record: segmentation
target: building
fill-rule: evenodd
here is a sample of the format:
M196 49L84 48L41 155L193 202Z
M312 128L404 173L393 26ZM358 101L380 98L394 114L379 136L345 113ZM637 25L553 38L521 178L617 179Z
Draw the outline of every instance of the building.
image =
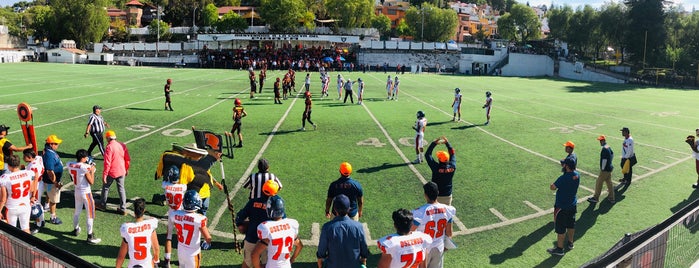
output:
M489 5L480 5L458 2L450 3L450 8L456 11L459 18L458 26L454 39L458 42L466 42L473 41L478 34L481 30L485 38L491 38L497 34L497 19L499 17Z
M47 61L54 63L68 63L72 64L79 63L85 63L87 60L87 52L76 48L76 43L72 40L62 40L58 48L52 49L46 51L47 55Z
M378 15L382 14L387 16L391 21L391 28L395 29L400 22L405 16L406 12L410 6L410 3L406 1L394 0L390 1L383 1L383 3L379 3L375 8L375 14Z

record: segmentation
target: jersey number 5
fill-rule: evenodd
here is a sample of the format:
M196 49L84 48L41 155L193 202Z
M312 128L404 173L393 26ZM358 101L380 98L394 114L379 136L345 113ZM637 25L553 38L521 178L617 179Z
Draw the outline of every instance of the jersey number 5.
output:
M18 199L22 197L24 197L28 195L31 187L31 181L27 180L20 185L20 183L12 184L11 186L11 190L12 192L11 197L14 199Z
M148 254L148 250L145 245L147 242L147 237L143 236L136 236L138 237L134 237L134 243L133 247L134 253L133 255L135 260L143 260L146 258Z

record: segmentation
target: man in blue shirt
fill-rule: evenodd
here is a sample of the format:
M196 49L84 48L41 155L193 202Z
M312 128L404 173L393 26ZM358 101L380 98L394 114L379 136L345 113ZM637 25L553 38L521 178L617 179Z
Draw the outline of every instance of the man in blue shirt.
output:
M557 246L547 250L551 255L565 256L564 243L567 235L568 241L566 246L569 251L574 248L575 216L577 209L577 192L579 185L579 173L575 171L576 165L573 159L567 158L562 162L565 173L560 176L555 182L550 185L550 190L557 190L554 207L554 215L555 231L557 234Z
M331 221L324 224L321 231L317 255L319 268L324 267L328 268L341 267L360 267L360 265L366 265L366 259L369 254L363 227L361 223L353 220L347 215L350 205L350 199L342 193L334 197L333 202L333 210L335 217Z
M432 172L431 181L436 183L438 185L439 193L437 199L438 202L444 204L451 205L452 201L452 193L453 179L456 168L456 162L455 151L448 141L446 137L442 136L431 143L425 153L425 158ZM436 157L438 161L436 161L432 155L433 149L439 144L445 144L447 151L443 151L441 150L436 153Z
M364 200L363 199L363 189L359 182L351 178L352 168L351 164L347 162L342 162L339 171L340 171L341 177L331 183L328 189L326 201L325 212L327 219L331 218L330 207L334 197L341 194L345 195L350 199L350 204L348 214L350 218L358 221L362 214Z
M62 222L56 215L56 204L60 202L60 190L62 186L61 179L63 171L63 165L59 156L56 151L59 146L62 142L62 140L53 134L47 137L43 157L45 171L42 179L48 193L48 198L51 217L50 222L53 224L62 224Z

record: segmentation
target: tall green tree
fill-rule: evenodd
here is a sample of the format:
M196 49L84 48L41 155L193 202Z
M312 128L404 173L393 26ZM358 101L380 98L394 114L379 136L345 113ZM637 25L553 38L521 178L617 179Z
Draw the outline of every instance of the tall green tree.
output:
M241 16L236 13L231 11L223 16L216 24L216 29L217 31L226 33L231 32L241 32L248 28L248 23L246 19L242 18Z
M372 27L377 29L379 32L381 36L381 40L388 40L390 36L391 30L391 20L386 15L382 14L380 14L380 15L372 17L371 25Z
M456 27L458 23L458 16L454 10L450 9L442 9L428 3L424 3L419 9L415 7L410 7L406 12L405 19L413 34L414 40L432 42L438 41L440 42L452 39L456 32Z
M595 49L595 47L598 43L597 40L599 37L599 26L596 12L590 5L586 5L581 9L579 8L573 15L570 21L570 25L568 38L571 45L583 54L582 56L588 56L588 52Z
M550 31L549 37L563 40L567 40L570 32L570 22L573 16L574 12L571 6L565 5L561 7L555 7L551 9L547 13L548 23Z
M371 0L327 0L326 7L329 13L335 19L340 20L336 23L339 27L350 28L370 27L371 23L371 19L373 14L373 5Z
M207 4L203 9L201 15L201 21L203 24L203 26L215 26L216 24L219 20L218 15L218 11L217 7L213 4Z
M509 13L506 14L498 20L498 29L503 37L525 44L528 40L538 39L541 33L541 23L533 9L523 4L514 4ZM506 16L505 21L501 20ZM506 31L503 33L503 28Z
M169 32L170 28L168 24L163 21L156 20L158 19L152 21L148 28L149 35L151 35L153 39L153 41L157 41L158 39L161 41L166 41L170 39L171 35Z
M259 9L262 19L266 21L272 31L279 32L297 32L297 27L299 26L300 20L303 16L306 10L306 7L303 0L259 0L261 1Z
M626 37L627 39L629 24L627 10L626 6L620 3L610 2L603 5L600 10L599 15L600 32L609 43L609 45L615 48L619 52L624 51ZM623 53L619 53L622 57L620 60L624 62Z
M52 0L51 5L53 11L55 25L60 25L60 27L56 27L50 35L52 42L57 42L63 39L71 39L75 41L77 46L84 49L91 42L100 42L107 32L109 27L109 18L106 12L107 4L107 0Z
M667 34L664 24L665 14L663 8L664 0L628 0L626 3L629 8L629 15L630 23L629 34L627 38L628 49L631 54L631 59L637 62L645 63L644 68L650 66L655 66L664 59L664 44Z
M31 17L30 22L28 27L33 31L33 34L36 40L40 40L49 39L49 35L52 31L53 21L54 18L53 11L50 6L46 6L40 5L32 8L27 11Z
M215 0L214 3L215 5L219 7L228 6L240 6L241 4L241 0Z

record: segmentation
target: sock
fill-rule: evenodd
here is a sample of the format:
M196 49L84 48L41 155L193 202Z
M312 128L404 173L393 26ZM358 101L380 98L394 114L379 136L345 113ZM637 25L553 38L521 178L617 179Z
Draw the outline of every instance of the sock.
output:
M171 258L171 253L165 253L165 258L166 260L170 260Z
M87 221L87 231L89 234L93 234L93 227L94 219L92 219L88 218Z

